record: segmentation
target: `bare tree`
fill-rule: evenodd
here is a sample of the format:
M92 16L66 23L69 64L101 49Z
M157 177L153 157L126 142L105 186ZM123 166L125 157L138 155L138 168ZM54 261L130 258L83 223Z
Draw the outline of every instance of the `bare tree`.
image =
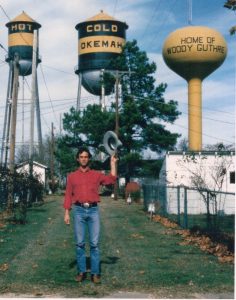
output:
M183 138L178 142L177 149L180 151L187 151L188 149L188 140L187 138Z
M40 157L37 144L34 146L33 153L33 160L34 160L40 163L44 164L48 166L50 165L50 154L51 144L51 140L50 136L47 135L44 137L43 144L44 153L43 151L43 157ZM17 163L19 163L24 162L29 160L29 144L25 144L18 148L16 155L16 159Z
M213 151L235 151L235 145L233 144L228 144L226 145L222 143L218 143L214 144L210 144L205 146L204 149L204 150Z
M225 196L223 199L223 193L221 193L225 182L226 181L227 171L233 163L232 159L230 156L222 154L223 153L219 152L215 156L215 160L213 165L207 165L207 156L202 155L200 156L193 153L188 155L184 155L184 159L178 161L178 164L190 174L189 179L190 177L191 186L197 190L200 193L207 208L207 214L210 215L210 207L214 215L218 214L220 208L224 206Z

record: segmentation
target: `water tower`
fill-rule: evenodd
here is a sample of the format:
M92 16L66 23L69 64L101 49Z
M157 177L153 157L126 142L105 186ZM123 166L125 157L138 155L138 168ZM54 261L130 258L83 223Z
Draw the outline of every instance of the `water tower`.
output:
M42 140L41 125L38 93L37 72L37 66L41 61L38 54L38 31L41 25L35 21L23 11L21 14L6 24L8 31L8 55L6 59L9 65L9 72L7 93L5 111L2 143L1 156L1 164L7 166L8 152L9 146L11 150L13 142L9 140L15 130L13 127L16 127L16 116L18 93L18 87L19 75L24 79L25 76L32 75L31 94L31 110L36 108L38 129L39 149L42 149ZM31 116L30 129L32 133L34 128L33 129L34 120L31 119L34 117L34 111L32 111ZM10 152L10 161L14 159L11 154ZM14 109L13 106L13 97L15 102ZM22 124L24 125L24 120L22 120ZM17 69L13 66L17 66ZM22 89L24 88L22 83ZM23 104L23 110L24 108L24 102ZM14 116L12 115L14 110ZM31 141L32 145L33 141Z
M30 17L23 11L21 14L6 24L6 26L8 29L8 56L6 60L8 62L13 61L16 53L19 55L19 68L20 76L29 76L32 72L32 68L33 46L33 42L34 30L38 30L41 26L40 24L35 21ZM38 56L38 50L37 53L37 63L41 62Z
M188 128L189 150L196 151L202 150L202 80L208 76L222 64L226 57L227 51L227 47L226 42L220 33L213 29L201 26L189 26L178 29L170 34L165 41L163 47L163 58L168 67L188 81Z
M108 67L111 60L116 58L121 52L126 39L126 31L128 27L127 24L117 20L101 11L99 14L87 20L76 25L75 27L78 31L78 67L75 73L79 75L78 103L80 100L80 90L81 84L90 93L96 95L101 95L102 90L101 77L104 71L113 71ZM104 95L109 95L111 92L111 88L104 86Z

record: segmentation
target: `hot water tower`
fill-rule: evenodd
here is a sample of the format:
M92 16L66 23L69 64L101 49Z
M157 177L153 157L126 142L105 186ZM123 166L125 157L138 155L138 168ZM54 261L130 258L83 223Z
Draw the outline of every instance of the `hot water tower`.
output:
M8 29L8 56L6 60L8 62L13 61L16 53L19 57L19 70L20 76L26 76L32 74L32 68L33 46L33 38L34 30L38 30L41 26L40 24L35 21L23 11L21 14L6 24L6 26ZM37 63L41 62L38 55L38 50L37 53Z
M3 132L1 154L1 166L4 162L5 167L7 166L9 145L10 144L9 140L15 130L13 127L16 127L16 116L18 92L18 76L24 77L32 74L32 92L31 94L35 104L31 107L36 107L38 131L39 149L42 153L42 140L41 125L38 93L37 72L37 66L41 61L38 52L38 31L41 25L34 20L23 11L22 13L6 24L8 31L8 55L6 59L9 65L9 72L7 92L5 111ZM14 152L14 148L10 154L10 161L13 162ZM16 104L14 107L14 119L12 114L13 108L13 98L15 98ZM30 128L33 133L33 121L31 117ZM24 127L24 120L22 120L22 124ZM31 116L34 115L32 110ZM32 145L33 143L33 136L32 138ZM15 66L17 66L17 72ZM16 95L13 97L13 93ZM24 103L23 108L24 110Z

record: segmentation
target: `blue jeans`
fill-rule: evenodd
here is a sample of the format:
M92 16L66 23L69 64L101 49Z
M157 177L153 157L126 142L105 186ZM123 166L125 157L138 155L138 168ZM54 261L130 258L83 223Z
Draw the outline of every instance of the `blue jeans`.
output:
M86 273L86 263L85 242L86 228L88 228L89 235L90 251L91 275L100 274L100 253L98 243L99 243L100 225L100 221L99 210L98 206L93 207L89 208L84 208L79 206L73 205L74 229L76 245L76 251L77 267L78 273Z

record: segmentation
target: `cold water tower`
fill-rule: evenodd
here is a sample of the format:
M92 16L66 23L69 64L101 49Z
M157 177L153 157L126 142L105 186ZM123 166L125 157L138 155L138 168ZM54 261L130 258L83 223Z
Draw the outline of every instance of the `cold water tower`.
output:
M103 70L108 71L112 71L109 65L112 59L115 59L121 52L126 40L126 31L128 27L126 23L117 20L101 11L99 14L87 20L76 25L75 27L78 31L78 66L76 72L81 78L83 87L90 93L96 95L101 95L101 75ZM105 94L107 95L111 93L111 88L105 86Z

